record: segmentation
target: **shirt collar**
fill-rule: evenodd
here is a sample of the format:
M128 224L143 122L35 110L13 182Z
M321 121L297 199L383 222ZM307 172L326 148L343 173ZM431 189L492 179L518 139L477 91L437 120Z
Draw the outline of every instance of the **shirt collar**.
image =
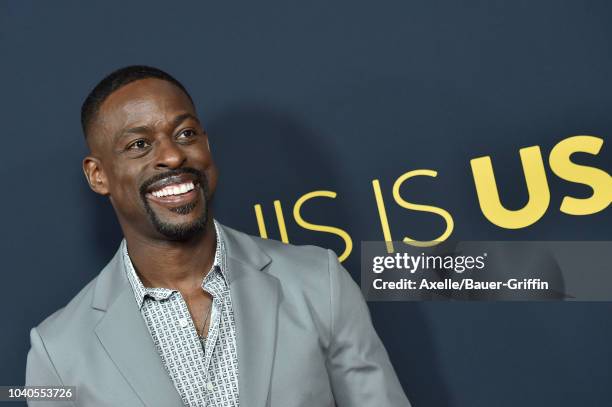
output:
M124 237L121 243L121 249L124 266L127 277L135 296L139 308L141 307L146 296L152 297L155 300L163 300L168 298L178 290L165 288L157 288L145 287L136 272L127 249L127 243ZM210 271L206 275L203 279L201 286L204 288L204 284L218 271L227 285L227 278L225 245L221 236L217 221L213 220L215 228L216 238L216 249L214 257L214 261Z

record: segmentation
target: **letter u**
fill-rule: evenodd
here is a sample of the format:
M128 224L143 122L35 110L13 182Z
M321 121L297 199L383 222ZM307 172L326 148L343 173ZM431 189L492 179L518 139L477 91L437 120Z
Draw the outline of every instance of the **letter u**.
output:
M544 215L549 205L550 195L544 166L539 146L532 146L519 150L529 197L527 204L519 210L508 210L501 203L490 156L485 156L471 160L471 166L481 210L484 216L491 222L500 227L508 229L518 229L526 227L534 223Z

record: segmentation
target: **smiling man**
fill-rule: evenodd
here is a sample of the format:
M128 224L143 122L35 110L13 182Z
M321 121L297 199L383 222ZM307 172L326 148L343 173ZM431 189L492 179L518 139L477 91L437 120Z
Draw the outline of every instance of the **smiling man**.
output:
M64 307L31 330L31 347L27 358L26 385L76 386L76 402L48 402L54 405L102 406L212 406L275 407L360 406L409 406L384 348L373 327L360 291L333 252L311 246L298 247L250 236L214 221L211 205L218 178L207 135L186 89L172 76L152 67L132 66L111 73L93 89L83 104L81 120L90 153L83 161L83 171L92 190L110 200L125 236L111 262Z

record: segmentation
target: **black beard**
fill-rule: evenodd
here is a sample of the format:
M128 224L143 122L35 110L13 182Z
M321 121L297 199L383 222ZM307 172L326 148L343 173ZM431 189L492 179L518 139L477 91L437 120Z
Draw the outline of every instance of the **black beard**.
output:
M190 168L181 168L181 169L160 174L144 183L140 189L145 208L151 222L157 231L169 239L175 241L186 241L206 230L210 200L207 178L203 172ZM203 208L201 216L192 222L181 224L173 224L162 222L157 215L152 209L146 196L146 191L148 186L160 179L170 176L182 173L189 173L197 176L197 183L203 194ZM190 213L196 208L197 202L171 208L170 211L183 215Z

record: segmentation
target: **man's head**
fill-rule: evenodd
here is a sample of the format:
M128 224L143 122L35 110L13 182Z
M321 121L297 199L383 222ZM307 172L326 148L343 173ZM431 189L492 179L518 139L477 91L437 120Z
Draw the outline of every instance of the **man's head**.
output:
M83 170L90 186L95 192L109 197L125 235L135 235L144 238L175 240L187 240L204 231L210 214L209 208L217 184L217 171L210 152L207 135L197 116L193 102L183 85L165 72L147 66L131 66L115 71L105 78L91 91L82 106L81 120L90 153L83 161Z

